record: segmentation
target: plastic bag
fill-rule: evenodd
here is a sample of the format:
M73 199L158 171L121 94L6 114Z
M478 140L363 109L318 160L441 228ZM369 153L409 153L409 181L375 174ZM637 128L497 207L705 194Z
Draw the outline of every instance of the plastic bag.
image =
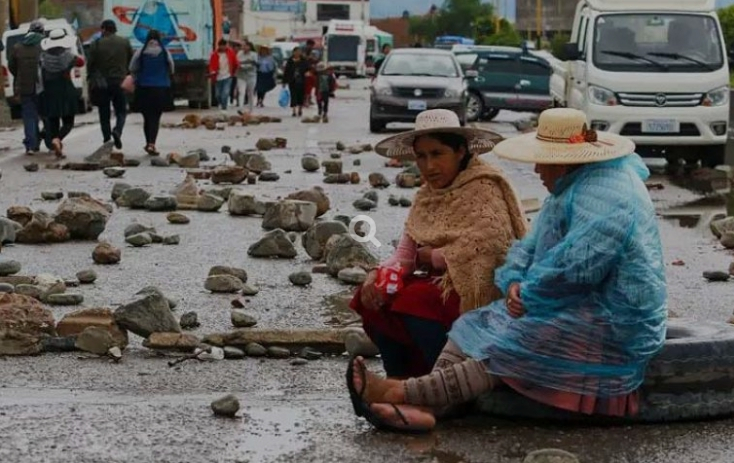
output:
M289 105L290 101L290 92L288 88L284 87L281 91L278 102L279 102L280 107L285 108Z
M404 286L403 279L405 271L399 264L392 267L381 267L378 269L375 286L384 296L391 296L400 292Z

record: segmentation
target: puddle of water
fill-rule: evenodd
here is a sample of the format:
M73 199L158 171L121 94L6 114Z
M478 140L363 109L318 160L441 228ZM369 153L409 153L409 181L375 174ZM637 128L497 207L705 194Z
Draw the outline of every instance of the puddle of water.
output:
M281 457L304 450L309 444L308 440L301 436L305 430L301 425L309 415L307 409L296 409L292 407L273 407L265 409L248 411L249 421L247 432L241 433L236 441L231 443L236 445L229 449L227 457L235 458L239 461L259 462L274 461Z

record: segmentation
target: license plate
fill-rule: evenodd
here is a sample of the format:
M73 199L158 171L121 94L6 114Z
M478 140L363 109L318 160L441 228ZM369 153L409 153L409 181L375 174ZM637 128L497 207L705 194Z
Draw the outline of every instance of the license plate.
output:
M413 110L422 111L427 109L427 102L422 100L409 100L408 103L408 108L409 110Z
M680 131L680 123L675 120L646 120L642 122L641 132L646 133L676 133Z

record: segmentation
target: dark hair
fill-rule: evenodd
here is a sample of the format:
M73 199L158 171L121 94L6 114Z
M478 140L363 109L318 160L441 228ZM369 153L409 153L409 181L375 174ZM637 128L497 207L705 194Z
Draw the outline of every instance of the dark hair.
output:
M387 44L383 44L382 49L383 53L385 50L385 49L391 46L390 44L386 43Z
M151 29L148 34L145 42L141 50L139 65L139 72L142 71L144 60L143 58L148 46L151 41L155 40L164 51L165 52L166 48L162 41L162 37L161 33L157 30ZM167 69L170 66L167 58L165 61Z
M227 46L228 44L228 42L224 39L220 39L218 43L218 46L223 46L221 45Z
M435 132L422 135L414 139L413 143L414 147L419 138L423 137L427 137L437 141L443 145L447 146L457 153L463 146L465 154L460 163L460 170L462 171L466 169L472 157L467 140L463 135L447 132Z
M102 30L109 33L116 33L117 31L117 27L116 23L112 20L111 19L107 19L102 22L101 27Z

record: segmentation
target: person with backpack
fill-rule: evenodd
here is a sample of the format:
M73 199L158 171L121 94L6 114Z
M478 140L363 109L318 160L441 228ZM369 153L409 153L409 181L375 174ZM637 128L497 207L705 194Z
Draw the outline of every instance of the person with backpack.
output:
M151 30L148 35L144 46L136 52L131 62L129 71L135 80L135 99L144 119L144 130L146 141L145 151L150 155L159 155L156 145L162 114L173 106L172 91L172 76L174 72L174 59L162 42L161 34L156 30Z
M39 99L41 104L40 111L47 122L46 135L46 142L51 148L56 157L60 159L65 157L63 153L63 140L73 129L78 107L77 91L72 81L71 72L75 67L81 67L85 66L85 59L75 53L76 39L62 29L56 29L51 31L48 37L41 42L42 52L40 56L41 93Z
M26 149L26 154L32 155L40 151L41 136L39 124L39 104L38 94L40 86L38 69L40 61L41 49L41 43L44 38L44 24L39 21L35 21L30 24L29 30L20 43L16 44L8 53L8 68L14 79L14 94L19 97L21 103L25 137L23 142Z

